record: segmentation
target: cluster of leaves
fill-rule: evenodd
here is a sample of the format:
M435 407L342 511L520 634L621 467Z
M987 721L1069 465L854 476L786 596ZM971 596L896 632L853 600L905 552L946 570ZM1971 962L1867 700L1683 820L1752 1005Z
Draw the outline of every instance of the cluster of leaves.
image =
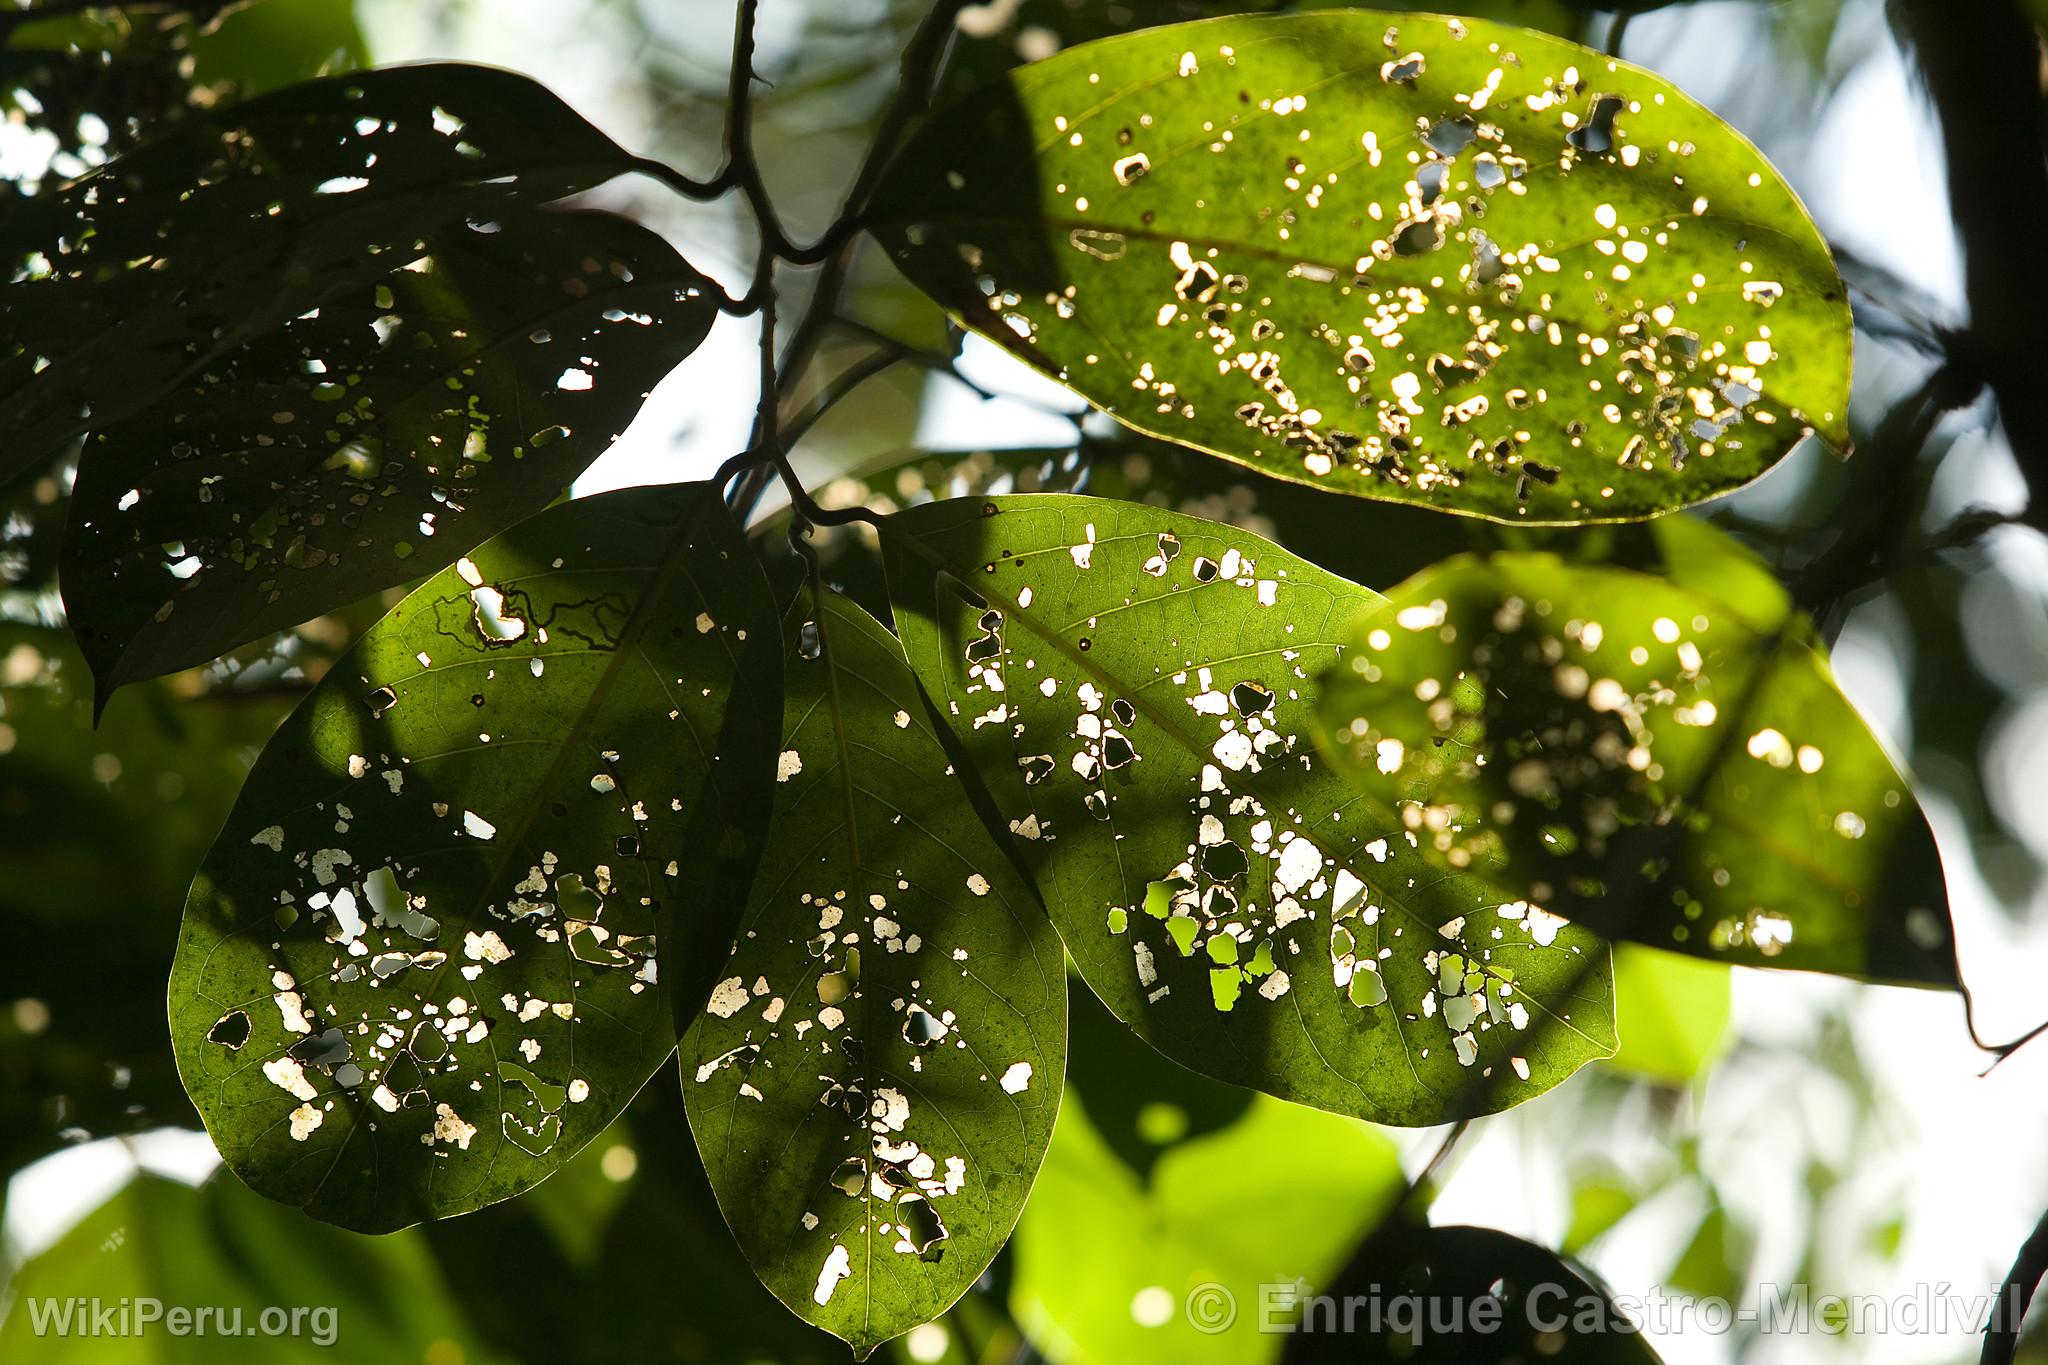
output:
M726 310L749 311L643 226L560 201L628 172L655 172L523 76L446 64L333 76L186 116L148 145L21 206L0 232L14 277L0 293L0 480L32 475L76 447L61 586L96 703L385 589L418 584L325 674L269 742L192 885L170 979L173 1042L184 1086L229 1166L255 1189L350 1230L391 1231L512 1198L574 1163L672 1055L708 1185L749 1264L779 1300L864 1354L958 1301L1023 1221L1024 1316L1085 1320L1088 1278L1039 1220L1154 1220L1163 1283L1217 1258L1176 1245L1176 1224L1219 1194L1189 1163L1253 1171L1278 1139L1365 1172L1342 1215L1309 1191L1292 1266L1238 1265L1243 1282L1328 1272L1403 1194L1383 1140L1277 1102L1403 1127L1458 1122L1526 1101L1618 1049L1616 945L1938 987L1958 984L1938 859L1911 789L1835 687L1810 625L1756 560L1702 521L1670 516L1632 534L1628 569L1551 530L1517 551L1447 558L1425 530L1413 577L1372 588L1336 573L1373 502L1535 528L1658 518L1753 480L1808 434L1844 444L1850 317L1829 253L1780 176L1739 137L1666 82L1582 47L1495 23L1346 12L1211 20L1145 30L984 77L901 147L857 224L951 314L1142 434L1303 484L1300 537L1153 505L1143 488L964 495L832 518L795 483L773 424L711 480L553 503ZM1133 1180L1063 1096L1069 965L1130 1033L1197 1073L1268 1094L1228 1133ZM790 479L800 521L864 520L880 545L864 566L774 555L746 533L727 486L773 470ZM1551 1260L1480 1230L1444 1229L1395 1253L1369 1242L1351 1273L1527 1286Z

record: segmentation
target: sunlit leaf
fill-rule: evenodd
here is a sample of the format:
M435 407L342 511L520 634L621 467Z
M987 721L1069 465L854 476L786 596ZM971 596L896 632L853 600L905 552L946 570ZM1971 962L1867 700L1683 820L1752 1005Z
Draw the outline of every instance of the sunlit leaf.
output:
M501 1200L545 1177L604 1127L673 1048L670 992L699 1001L731 941L774 767L778 627L764 576L707 484L627 491L568 504L522 524L421 586L332 670L272 740L193 887L170 988L174 1044L187 1087L230 1167L260 1191L353 1229L383 1230Z
M1609 935L1731 962L1817 970L1887 981L1953 987L1957 976L1939 856L1908 784L1836 686L1807 624L1768 581L1733 582L1725 595L1615 568L1575 565L1542 553L1452 559L1400 585L1375 617L1354 627L1352 657L1325 673L1317 707L1327 751L1376 811L1401 814L1430 864L1474 869L1535 916L1565 916Z
M1245 1115L1227 1128L1170 1148L1144 1180L1116 1158L1079 1104L1066 1105L1042 1176L1018 1232L1011 1308L1045 1357L1072 1365L1121 1365L1145 1360L1250 1365L1277 1359L1293 1316L1280 1296L1328 1283L1405 1188L1392 1143L1363 1124L1258 1097Z
M1490 1227L1387 1227L1362 1245L1339 1279L1321 1290L1288 1340L1283 1365L1469 1365L1473 1362L1557 1361L1561 1365L1657 1365L1658 1357L1636 1324L1590 1272L1552 1251ZM1346 1304L1353 1306L1349 1324L1343 1315Z
M1627 943L1616 945L1615 960L1618 1048L1606 1064L1616 1069L1672 1085L1685 1085L1699 1077L1728 1046L1732 1004L1732 983L1729 969L1720 964Z
M193 1365L230 1358L254 1365L310 1365L342 1355L351 1360L412 1360L425 1358L490 1363L482 1338L455 1298L417 1232L373 1241L309 1223L293 1211L265 1202L223 1173L197 1189L158 1176L140 1175L20 1270L10 1287L16 1298L0 1329L0 1354L12 1365L57 1365L88 1358L98 1365ZM96 1332L96 1312L107 1319Z
M1614 1047L1610 963L1597 937L1524 918L1483 883L1438 870L1409 849L1401 821L1370 812L1309 741L1310 679L1339 659L1352 625L1382 599L1243 531L1150 507L1068 495L942 501L896 514L882 533L900 629L924 685L974 761L1090 987L1141 1035L1189 1068L1305 1103L1386 1123L1424 1125L1501 1108L1536 1095Z
M1531 524L1641 518L1724 492L1760 475L1810 429L1845 445L1850 323L1845 293L1821 238L1782 179L1744 139L1664 80L1572 43L1483 21L1350 12L1220 20L1148 31L1069 49L935 119L897 162L873 223L905 271L964 321L1138 429L1330 489Z
M14 206L0 232L0 255L27 268L0 296L0 420L10 432L0 482L49 458L77 431L129 416L208 363L286 321L420 257L436 233L588 188L632 168L635 160L542 87L522 75L480 67L429 64L327 78L184 119L163 138L62 190Z
M717 290L653 233L609 214L515 211L480 230L464 227L443 235L421 261L342 295L225 356L136 416L88 435L74 492L64 572L66 607L107 696L120 683L189 666L341 603L432 571L551 500L626 427L650 388L704 338L715 316Z
M858 1354L941 1313L980 1277L1013 1228L1050 1138L1065 1069L1066 977L1060 944L1036 899L968 802L896 639L859 608L831 593L813 603L807 590L794 610L774 823L735 954L680 1049L691 1124L728 1222L765 1284L796 1312L848 1341Z

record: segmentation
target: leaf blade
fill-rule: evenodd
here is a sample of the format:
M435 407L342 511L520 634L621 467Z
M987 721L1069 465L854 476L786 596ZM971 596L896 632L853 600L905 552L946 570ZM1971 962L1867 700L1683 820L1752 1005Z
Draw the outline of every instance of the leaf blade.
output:
M1429 856L1467 861L1509 894L1614 936L1716 960L1953 989L1958 981L1939 854L1908 783L1835 685L1806 620L1767 578L1700 587L1529 552L1447 560L1394 589L1380 615L1361 625L1351 665L1324 675L1317 740L1375 806L1418 801L1440 812L1441 835Z
M1663 80L1576 44L1487 21L1356 12L1208 20L1098 41L1028 67L927 126L878 193L877 231L907 273L964 322L1140 431L1320 487L1523 524L1629 520L1669 511L1749 482L1781 457L1808 426L1845 449L1849 345L1847 297L1819 235L1782 179L1744 139Z
M67 612L95 668L101 701L122 683L188 667L351 600L438 569L478 542L542 508L625 429L653 384L701 343L716 316L716 288L653 233L608 214L510 211L486 233L464 225L433 237L429 255L250 342L127 421L97 427L87 438L71 503L64 581Z
M1231 527L1133 504L1056 494L930 503L893 516L883 532L892 599L913 667L984 778L1084 978L1115 1014L1154 1045L1192 1069L1301 1103L1392 1124L1427 1125L1495 1110L1534 1096L1614 1047L1610 964L1603 943L1582 932L1541 941L1527 924L1496 919L1483 885L1427 867L1407 848L1402 824L1353 819L1354 793L1308 753L1303 683L1319 659L1338 655L1348 622L1374 608L1379 597Z
M89 424L128 417L202 364L338 294L417 258L420 239L470 216L482 220L510 204L543 204L632 170L635 160L544 88L517 73L455 63L436 63L325 77L188 119L176 131L70 186L19 205L0 241L0 249L33 267L0 291L0 417L15 434L0 468L0 482L29 471Z
M776 622L765 579L708 485L619 492L566 505L523 524L417 590L314 690L267 749L192 889L170 989L179 1072L230 1167L261 1192L353 1229L383 1231L503 1199L546 1176L605 1126L674 1047L670 995L701 994L727 947L753 853L751 827L772 773Z
M1017 1220L1050 1139L1065 1069L1066 982L1060 942L1027 888L954 785L951 765L896 639L858 607L830 593L814 603L804 591L792 616L785 731L774 830L727 975L683 1039L684 1088L692 1126L727 1220L764 1283L795 1312L848 1341L862 1358L880 1342L939 1316L986 1270ZM816 635L815 657L805 656L806 627Z

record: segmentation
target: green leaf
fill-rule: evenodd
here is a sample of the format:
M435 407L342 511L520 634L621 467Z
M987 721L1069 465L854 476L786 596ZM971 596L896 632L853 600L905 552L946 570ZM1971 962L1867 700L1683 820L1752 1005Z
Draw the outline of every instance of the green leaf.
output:
M1277 1359L1292 1314L1268 1301L1284 1289L1325 1285L1342 1267L1351 1248L1396 1202L1406 1188L1392 1142L1356 1122L1258 1097L1244 1117L1224 1129L1170 1148L1143 1180L1114 1155L1079 1104L1066 1104L1038 1187L1018 1230L1011 1310L1045 1356L1072 1365L1121 1365L1138 1360L1235 1365Z
M1401 14L1350 12L1212 20L1088 43L1026 68L932 121L896 162L870 220L905 272L962 320L1137 429L1327 489L1528 524L1636 519L1709 498L1758 477L1810 429L1845 448L1850 332L1846 294L1820 236L1782 179L1744 139L1666 81L1579 45L1495 23Z
M438 238L430 255L377 281L364 283L224 357L129 420L98 427L88 436L73 497L64 573L66 607L98 677L101 700L123 682L188 667L339 604L435 570L551 500L630 423L647 391L702 341L716 315L717 289L651 232L613 215L516 210L481 228L461 227Z
M1669 1085L1684 1086L1701 1077L1728 1046L1732 1004L1732 984L1729 969L1723 965L1625 942L1615 947L1615 978L1619 1047L1607 1066Z
M1408 848L1400 820L1375 818L1308 741L1308 679L1338 659L1352 624L1382 599L1232 527L1135 504L1054 494L935 502L894 515L882 534L899 628L920 678L985 780L1086 981L1123 1021L1184 1066L1302 1103L1392 1124L1427 1125L1502 1108L1538 1094L1614 1047L1610 965L1603 943L1578 929L1551 936L1495 913L1502 900L1477 880L1438 872Z
M805 591L794 608L775 817L736 952L680 1049L690 1122L727 1220L763 1282L798 1314L848 1341L862 1359L879 1343L938 1316L980 1277L1010 1234L1044 1155L1061 1098L1066 1046L1066 976L1059 941L1034 897L970 806L896 639L859 608L831 594L813 604Z
M673 1049L670 995L698 1002L730 945L774 769L778 629L765 578L710 485L628 490L568 504L521 524L415 591L336 665L270 743L193 886L171 982L171 1020L181 1076L229 1165L259 1191L351 1228L382 1231L503 1199L544 1178L603 1128Z
M342 1356L351 1360L465 1360L482 1365L507 1359L486 1349L486 1339L464 1315L418 1232L372 1241L321 1227L257 1197L230 1178L216 1177L197 1189L146 1173L128 1184L47 1250L24 1265L12 1283L14 1306L0 1326L0 1354L13 1365L64 1365L87 1357L99 1365L200 1365L229 1358L253 1365L308 1365ZM93 1330L96 1309L116 1316L113 1330ZM37 1331L37 1317L56 1313L47 1330ZM152 1304L165 1315L159 1321L143 1322ZM209 1317L187 1316L180 1334L172 1312Z
M130 416L209 363L285 322L427 254L427 241L442 231L577 192L631 169L636 161L539 85L514 73L456 64L429 64L319 79L215 111L193 112L165 137L62 190L23 202L0 230L0 253L30 268L0 296L0 422L10 433L0 483L34 467L79 431Z
M1610 567L1575 565L1544 553L1451 559L1399 585L1375 617L1354 628L1352 658L1322 676L1318 739L1375 811L1411 811L1422 855L1435 865L1477 868L1503 895L1610 935L1728 962L1816 970L1892 982L1954 988L1957 978L1941 866L1931 833L1906 781L1836 686L1806 622L1767 579L1731 580L1726 595Z

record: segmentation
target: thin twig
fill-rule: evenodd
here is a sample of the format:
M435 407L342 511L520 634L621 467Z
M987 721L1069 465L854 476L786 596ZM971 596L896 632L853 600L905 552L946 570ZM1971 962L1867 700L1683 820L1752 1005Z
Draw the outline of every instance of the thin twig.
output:
M822 268L805 308L783 352L779 373L791 382L799 378L812 361L834 316L851 267L857 235L867 203L909 125L928 107L938 62L966 0L938 0L913 34L902 56L900 85L881 118L875 136L847 194L837 219L820 240ZM749 515L766 485L765 470L742 483L735 493L734 506L742 521Z

